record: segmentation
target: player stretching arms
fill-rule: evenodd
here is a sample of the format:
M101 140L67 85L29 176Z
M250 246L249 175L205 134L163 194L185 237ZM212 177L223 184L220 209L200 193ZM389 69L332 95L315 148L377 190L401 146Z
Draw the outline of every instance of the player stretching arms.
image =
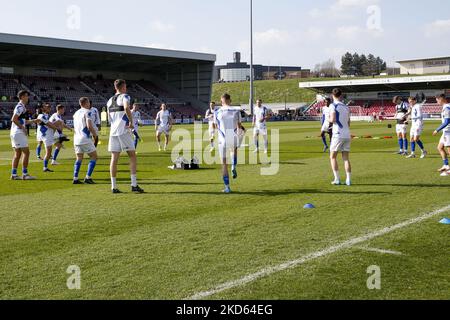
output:
M158 142L159 151L161 151L161 136L163 132L165 136L165 140L164 151L167 151L167 149L169 142L170 136L170 132L172 128L173 120L171 115L167 108L166 104L162 104L161 107L161 111L159 111L156 117L155 125L157 144Z
M351 116L349 107L342 102L342 90L335 88L332 92L334 102L330 105L330 123L333 123L333 135L330 149L331 153L331 164L334 175L333 185L341 185L338 163L337 160L338 153L342 151L342 156L345 164L346 176L346 185L351 187L351 174L352 170L349 156L351 144L350 123L350 116Z
M57 112L52 115L49 120L55 127L55 133L54 137L55 145L55 151L54 151L51 164L54 166L59 165L57 158L63 145L63 142L70 141L63 133L63 129L67 129L72 132L72 129L64 123L63 116L65 112L65 107L61 105L56 106Z
M14 150L14 156L12 162L12 171L11 180L35 180L36 178L29 175L28 170L29 158L30 154L27 136L25 132L27 124L36 123L36 124L40 122L40 120L26 120L26 106L29 101L29 93L26 91L19 91L18 96L19 102L15 108L13 114L11 121L12 122L10 134L12 147ZM18 177L18 165L23 154L22 165L22 177Z
M85 97L81 97L79 103L81 108L73 115L74 131L74 146L76 157L76 161L74 167L74 173L73 184L77 185L79 184L83 184L79 179L79 174L84 156L86 152L90 158L87 174L84 180L84 184L95 184L92 177L97 161L97 152L94 143L95 137L97 137L97 129L92 119L91 105L89 99Z
M211 147L210 152L213 152L215 148L214 143L216 130L214 124L214 114L216 110L216 106L215 102L211 102L210 104L210 108L206 111L205 118L206 119L208 120L209 128L209 132Z
M268 141L267 126L266 124L270 117L270 110L266 107L261 105L263 100L259 99L254 110L253 122L254 132L254 141L256 148L254 153L259 153L259 135L262 134L264 141L264 153L267 154L268 150Z
M229 94L224 94L221 99L222 107L215 112L214 118L214 122L219 134L218 145L220 156L222 163L222 171L225 188L223 192L227 194L231 192L230 185L230 181L227 161L228 151L231 151L232 165L232 169L233 179L237 179L237 150L240 144L240 140L239 131L245 131L241 123L241 109L231 107L231 98Z
M127 90L126 80L117 79L114 83L116 95L109 100L107 105L109 118L111 127L110 129L109 152L111 152L111 161L110 170L112 189L113 194L118 194L122 192L117 187L117 167L121 152L127 152L130 160L131 186L131 191L135 193L145 193L138 185L137 180L137 160L132 133L131 132L134 128L133 120L130 106L131 100L130 96L126 94Z
M410 134L411 142L411 154L406 158L416 158L415 152L417 143L422 151L421 160L427 156L427 152L424 148L424 146L420 138L423 131L424 121L423 119L422 104L417 103L417 98L413 97L409 97L409 104L412 106L411 111L411 115L412 125Z
M321 136L323 141L324 147L324 154L329 148L326 137L327 133L330 137L330 142L332 139L332 125L330 122L330 105L332 102L330 98L326 98L325 100L326 104L322 109L322 121Z
M400 150L397 154L403 155L407 155L408 153L407 125L407 120L410 113L410 108L408 103L403 101L400 96L393 97L393 103L396 104L396 113L395 118L397 119L396 132L397 133Z
M448 157L450 154L450 104L448 104L445 94L443 94L436 97L437 103L442 106L443 110L442 111L442 124L439 128L434 131L433 135L436 136L442 130L443 134L438 146L438 149L442 157L444 163L443 167L438 171L441 172L441 176L450 176L450 169Z
M142 140L139 134L139 126L143 125L142 124L141 114L139 111L139 107L137 104L133 104L132 113L132 115L134 123L134 127L133 134L135 138L134 137L135 148L137 149L138 142L142 141Z
M38 127L38 132L37 136L39 141L43 142L46 152L43 163L43 172L48 173L54 172L50 169L48 167L50 160L52 157L52 149L55 142L55 134L56 126L51 123L49 114L51 110L51 107L49 103L43 105L42 114L39 115L38 120L40 120Z

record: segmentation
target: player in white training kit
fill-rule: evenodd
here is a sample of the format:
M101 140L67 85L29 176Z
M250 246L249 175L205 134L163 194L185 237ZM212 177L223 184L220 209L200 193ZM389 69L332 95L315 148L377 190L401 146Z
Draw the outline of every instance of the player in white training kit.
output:
M57 112L50 117L49 122L55 127L54 138L55 151L54 151L51 164L54 166L59 165L57 161L58 156L63 146L63 142L70 141L63 133L63 130L66 129L72 131L70 127L66 125L64 121L63 116L65 112L65 107L62 105L58 105L56 108Z
M127 95L127 86L125 80L118 79L113 83L117 94L109 100L107 105L110 124L110 137L108 150L111 152L111 163L110 170L112 191L114 195L122 192L117 187L117 167L121 152L127 152L130 160L131 186L131 191L135 193L145 193L138 185L137 180L137 160L132 131L134 129L134 125L131 110L131 99L129 95Z
M443 161L443 167L439 171L443 177L446 176L450 176L449 155L450 157L450 105L447 100L445 94L442 94L436 97L437 103L442 106L442 125L434 131L433 135L436 136L442 131L443 133L438 146L438 150L442 157Z
M79 179L79 175L83 159L85 154L88 154L90 160L86 176L84 180L84 184L95 184L92 179L92 175L96 166L98 156L94 142L98 132L93 120L91 104L88 98L82 97L79 102L81 108L73 115L74 135L74 147L76 158L74 170L73 184L77 185L79 184L83 184Z
M268 141L267 122L270 118L270 110L266 107L262 105L262 101L263 100L259 99L254 109L253 123L254 131L254 141L256 148L254 153L259 153L259 135L262 135L264 140L264 153L267 154L268 150Z
M208 120L208 124L209 128L208 130L209 134L211 147L210 151L213 152L215 148L214 144L216 131L214 123L214 114L216 110L216 106L215 102L211 102L210 105L209 109L206 111L205 118L206 119Z
M417 98L413 97L409 97L409 103L411 107L410 114L412 124L411 129L410 135L411 143L411 154L406 158L417 158L415 153L416 149L416 145L418 145L422 151L421 159L425 158L428 154L424 147L424 146L420 138L422 134L424 125L424 121L422 109L422 104L417 103Z
M326 104L322 107L322 119L321 124L322 122L321 132L321 136L324 146L324 154L329 148L326 137L327 133L330 137L330 142L332 139L332 125L330 122L330 106L332 102L330 98L326 98L325 101Z
M343 95L341 89L333 89L333 102L330 106L330 123L333 123L333 135L330 149L331 153L330 157L332 169L334 174L334 178L333 185L340 185L341 183L337 158L338 154L341 152L345 164L346 178L346 185L351 187L351 177L352 169L349 157L351 146L351 136L350 129L351 115L349 107L341 101Z
M233 179L237 179L238 176L237 171L237 150L240 146L246 129L242 126L241 109L236 107L231 107L231 98L229 94L224 94L221 99L222 103L222 107L214 112L214 124L218 131L218 145L220 156L222 163L222 171L225 188L222 192L227 193L231 193L227 160L228 156L229 151L232 159L232 169Z
M52 155L52 149L55 142L55 136L56 126L50 122L50 116L49 114L51 110L51 107L49 103L43 105L42 110L42 114L38 115L38 120L40 120L37 131L37 140L43 143L46 151L43 162L43 172L50 173L54 171L48 168L49 164Z
M407 137L408 117L410 113L410 107L408 103L404 101L401 96L395 96L393 99L393 103L396 104L396 112L395 119L397 120L396 131L397 136L400 150L397 154L404 155L408 155L408 145L409 145Z
M173 122L172 116L168 109L167 108L166 104L162 104L161 109L158 113L156 117L155 126L156 134L156 138L158 145L159 151L161 151L162 150L161 145L161 136L164 132L165 138L164 152L165 151L167 151L168 146L170 138L170 132L172 128Z
M142 140L139 133L139 126L143 125L142 124L142 122L141 113L140 113L138 104L134 103L136 104L133 104L132 113L132 115L134 123L134 129L133 131L135 147L137 150L138 143L141 142L142 142Z
M19 101L13 112L10 135L12 147L14 150L14 156L12 162L12 169L11 180L34 180L36 178L29 175L28 170L29 158L30 154L27 135L26 134L26 125L34 123L38 124L41 120L26 120L26 112L27 114L26 106L29 101L29 93L26 91L19 91L18 95ZM22 165L22 177L18 177L18 165L23 154Z

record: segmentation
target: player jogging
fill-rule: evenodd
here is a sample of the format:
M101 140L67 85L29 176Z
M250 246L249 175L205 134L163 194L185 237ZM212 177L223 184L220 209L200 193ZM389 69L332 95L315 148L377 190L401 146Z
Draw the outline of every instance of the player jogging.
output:
M442 125L434 131L433 135L436 136L439 132L443 132L441 139L438 146L438 150L442 157L444 165L439 171L441 174L441 176L450 176L449 156L450 154L450 105L447 100L445 94L442 94L436 97L437 103L442 106Z
M230 182L227 160L228 156L228 152L230 152L232 160L232 169L233 179L237 179L238 176L237 171L237 149L239 148L242 141L241 137L243 136L241 132L245 132L245 128L241 125L241 109L237 108L231 107L231 98L229 94L224 94L221 99L222 107L214 112L214 124L218 131L218 145L220 157L222 164L222 169L223 181L226 188L222 191L227 194L231 193Z
M122 192L117 187L117 167L121 152L127 152L130 160L131 186L131 191L135 193L145 193L138 185L137 180L137 160L133 138L131 131L134 129L133 119L131 112L131 99L129 95L127 95L127 86L125 80L118 79L113 83L117 94L109 100L107 106L110 125L111 126L110 131L109 148L108 149L111 154L111 163L110 167L111 185L113 194L118 194Z
M65 112L65 107L62 105L58 105L56 108L57 112L50 117L49 122L55 127L54 140L55 150L52 157L52 163L51 161L52 166L60 165L57 161L58 156L63 146L63 142L71 141L63 133L63 129L68 129L69 131L73 131L70 127L66 125L64 121L63 116Z
M256 105L254 109L253 123L254 133L254 141L256 148L254 153L259 153L259 135L262 135L264 140L264 153L267 154L268 152L268 141L267 122L270 118L270 110L266 107L262 105L262 100L258 99Z
M13 112L11 129L10 133L11 143L14 150L14 156L12 162L12 169L11 180L33 180L37 179L28 173L29 158L30 154L27 135L25 134L27 124L36 123L36 124L40 122L40 120L26 120L26 112L27 114L26 106L29 101L29 92L21 90L18 94L19 102L16 106ZM21 159L23 154L22 165L22 177L18 177L18 166Z
M49 163L52 156L52 149L55 142L55 136L56 126L50 122L50 114L51 108L50 104L47 103L43 105L42 111L42 115L41 113L37 119L41 121L38 125L38 130L37 137L38 141L42 142L44 146L46 151L43 162L43 172L48 173L54 172L49 167Z
M216 130L214 124L214 114L216 110L216 106L215 102L211 102L210 105L209 109L206 111L205 118L206 119L208 120L209 130L210 143L211 147L210 152L213 152L215 148L215 145L214 145Z
M134 130L132 131L134 136L134 141L135 147L137 150L138 143L141 142L142 142L142 140L139 134L139 126L143 125L142 124L142 121L141 114L139 110L139 106L135 103L134 105L133 103L132 114L133 119L134 123Z
M92 179L92 175L96 166L97 160L97 151L94 142L97 135L97 129L92 118L92 111L90 102L88 98L82 97L79 102L81 108L73 115L74 133L74 148L76 156L76 159L74 167L74 171L73 184L77 185L79 184L83 184L79 179L79 175L84 155L87 153L90 159L86 176L84 180L84 184L95 184Z
M349 107L342 102L342 91L337 88L332 90L333 102L330 106L330 121L333 125L333 135L330 149L331 153L330 157L331 161L331 165L334 175L334 180L331 185L340 185L341 183L337 158L339 152L341 152L344 161L346 174L346 185L351 187L351 175L352 171L351 164L349 157L351 145L351 138L350 129L351 115Z
M396 104L396 113L395 117L397 120L396 131L398 139L400 149L398 154L403 155L407 155L408 153L407 125L408 116L410 112L410 108L408 103L404 101L400 96L393 97L393 103Z
M323 106L322 111L322 117L321 124L322 122L321 132L321 136L324 146L324 154L329 148L326 135L328 134L330 138L330 142L332 139L332 125L330 122L330 108L329 108L332 102L333 101L329 98L325 98L326 105Z
M423 130L424 122L422 108L422 104L417 103L417 98L413 97L409 97L409 103L411 107L410 115L412 124L410 135L411 141L411 154L406 158L417 158L415 153L416 149L416 145L418 145L422 151L421 160L427 156L427 151L426 151L422 142L420 138L422 134Z
M165 151L167 151L168 146L170 138L170 132L172 128L173 120L171 114L167 108L166 104L162 104L161 106L161 110L157 114L155 123L156 137L158 145L159 151L162 151L161 144L161 136L164 132L165 138L164 152Z

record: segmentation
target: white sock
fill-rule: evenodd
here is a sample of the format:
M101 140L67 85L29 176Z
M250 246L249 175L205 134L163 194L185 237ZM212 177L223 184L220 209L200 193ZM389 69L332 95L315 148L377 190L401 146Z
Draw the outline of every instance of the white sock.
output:
M115 177L111 177L111 185L112 189L116 189L117 187L117 182Z
M346 173L347 177L347 182L350 182L351 180L351 173L349 172Z
M137 176L135 175L131 175L131 186L133 187L137 187L138 183L137 185Z
M334 171L335 181L340 181L340 176L339 171Z

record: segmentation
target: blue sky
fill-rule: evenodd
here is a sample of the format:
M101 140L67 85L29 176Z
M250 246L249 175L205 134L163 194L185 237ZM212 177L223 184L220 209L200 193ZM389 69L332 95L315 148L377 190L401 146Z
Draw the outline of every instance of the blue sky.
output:
M254 0L255 62L276 65L298 65L311 68L317 63L333 58L337 61L345 51L380 54L391 65L395 59L450 55L450 2L436 0L418 1L396 0L317 0L313 1L293 0ZM0 32L33 35L71 39L205 52L217 54L217 60L220 64L231 60L233 51L242 51L244 60L248 60L248 0L145 0L129 0L125 1L109 0L39 0L22 0L2 3L2 16L0 20Z

